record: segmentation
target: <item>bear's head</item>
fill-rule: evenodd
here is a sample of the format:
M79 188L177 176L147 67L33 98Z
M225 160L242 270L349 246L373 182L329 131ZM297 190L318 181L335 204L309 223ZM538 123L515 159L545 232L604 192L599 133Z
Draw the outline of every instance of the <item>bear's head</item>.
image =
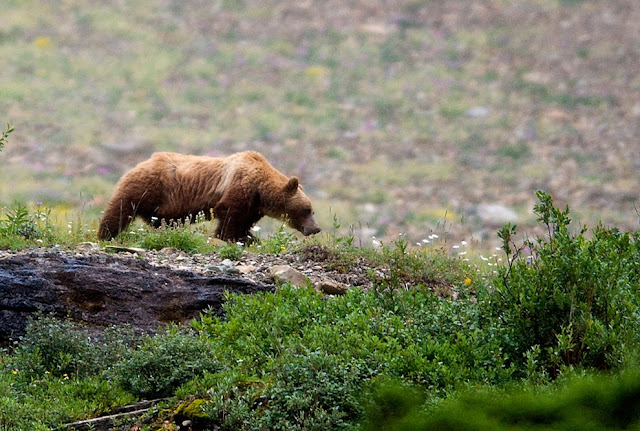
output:
M302 190L297 177L294 176L289 179L284 188L285 206L284 217L290 227L299 231L306 236L318 233L322 230L317 225L313 216L314 214L310 200Z

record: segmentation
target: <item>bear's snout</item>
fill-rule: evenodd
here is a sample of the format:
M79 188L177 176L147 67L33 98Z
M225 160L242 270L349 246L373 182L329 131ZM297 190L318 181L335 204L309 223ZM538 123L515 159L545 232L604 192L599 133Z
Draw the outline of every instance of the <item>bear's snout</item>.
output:
M302 233L306 236L313 235L318 233L322 231L321 230L318 226L314 226L312 227L304 227Z
M307 236L319 233L322 230L317 225L314 219L310 218L311 219L304 220L301 224L290 223L290 226L295 229L302 233L303 235Z

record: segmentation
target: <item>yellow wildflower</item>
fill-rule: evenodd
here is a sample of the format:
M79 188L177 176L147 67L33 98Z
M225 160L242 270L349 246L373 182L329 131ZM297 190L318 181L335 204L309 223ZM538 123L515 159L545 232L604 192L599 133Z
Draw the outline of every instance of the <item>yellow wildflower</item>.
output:
M464 281L465 286L469 286L472 282L473 281L469 278L466 278Z
M33 42L36 47L43 50L51 48L53 44L51 39L48 37L44 36L40 36L35 38Z
M311 66L306 69L306 72L307 76L312 77L322 77L328 74L328 69L322 66Z

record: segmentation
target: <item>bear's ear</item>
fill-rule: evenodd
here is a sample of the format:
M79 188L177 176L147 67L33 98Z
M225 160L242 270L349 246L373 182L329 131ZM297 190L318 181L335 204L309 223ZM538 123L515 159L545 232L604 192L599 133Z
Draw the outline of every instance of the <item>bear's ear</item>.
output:
M288 180L288 181L284 189L285 193L290 194L295 193L298 189L299 185L299 181L297 177L293 176Z

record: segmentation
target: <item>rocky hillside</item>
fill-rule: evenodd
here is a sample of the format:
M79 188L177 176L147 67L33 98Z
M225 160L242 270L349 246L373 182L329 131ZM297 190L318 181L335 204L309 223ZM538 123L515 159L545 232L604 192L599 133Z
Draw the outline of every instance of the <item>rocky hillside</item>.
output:
M187 254L175 249L156 251L122 247L109 247L106 251L90 244L85 244L74 250L63 251L54 249L26 250L18 252L0 251L0 343L4 343L23 334L28 319L38 313L53 314L60 318L68 316L95 334L112 325L126 325L143 332L151 332L168 323L185 323L198 316L201 311L211 308L221 315L225 292L250 293L273 290L276 284L287 283L299 286L313 285L320 295L342 295L349 286L366 289L371 287L373 281L365 274L373 268L362 260L347 271L331 265L337 257L328 249L321 246L307 247L297 252L284 254L244 253L239 260L224 259L217 254ZM382 275L388 268L380 267L375 269Z

